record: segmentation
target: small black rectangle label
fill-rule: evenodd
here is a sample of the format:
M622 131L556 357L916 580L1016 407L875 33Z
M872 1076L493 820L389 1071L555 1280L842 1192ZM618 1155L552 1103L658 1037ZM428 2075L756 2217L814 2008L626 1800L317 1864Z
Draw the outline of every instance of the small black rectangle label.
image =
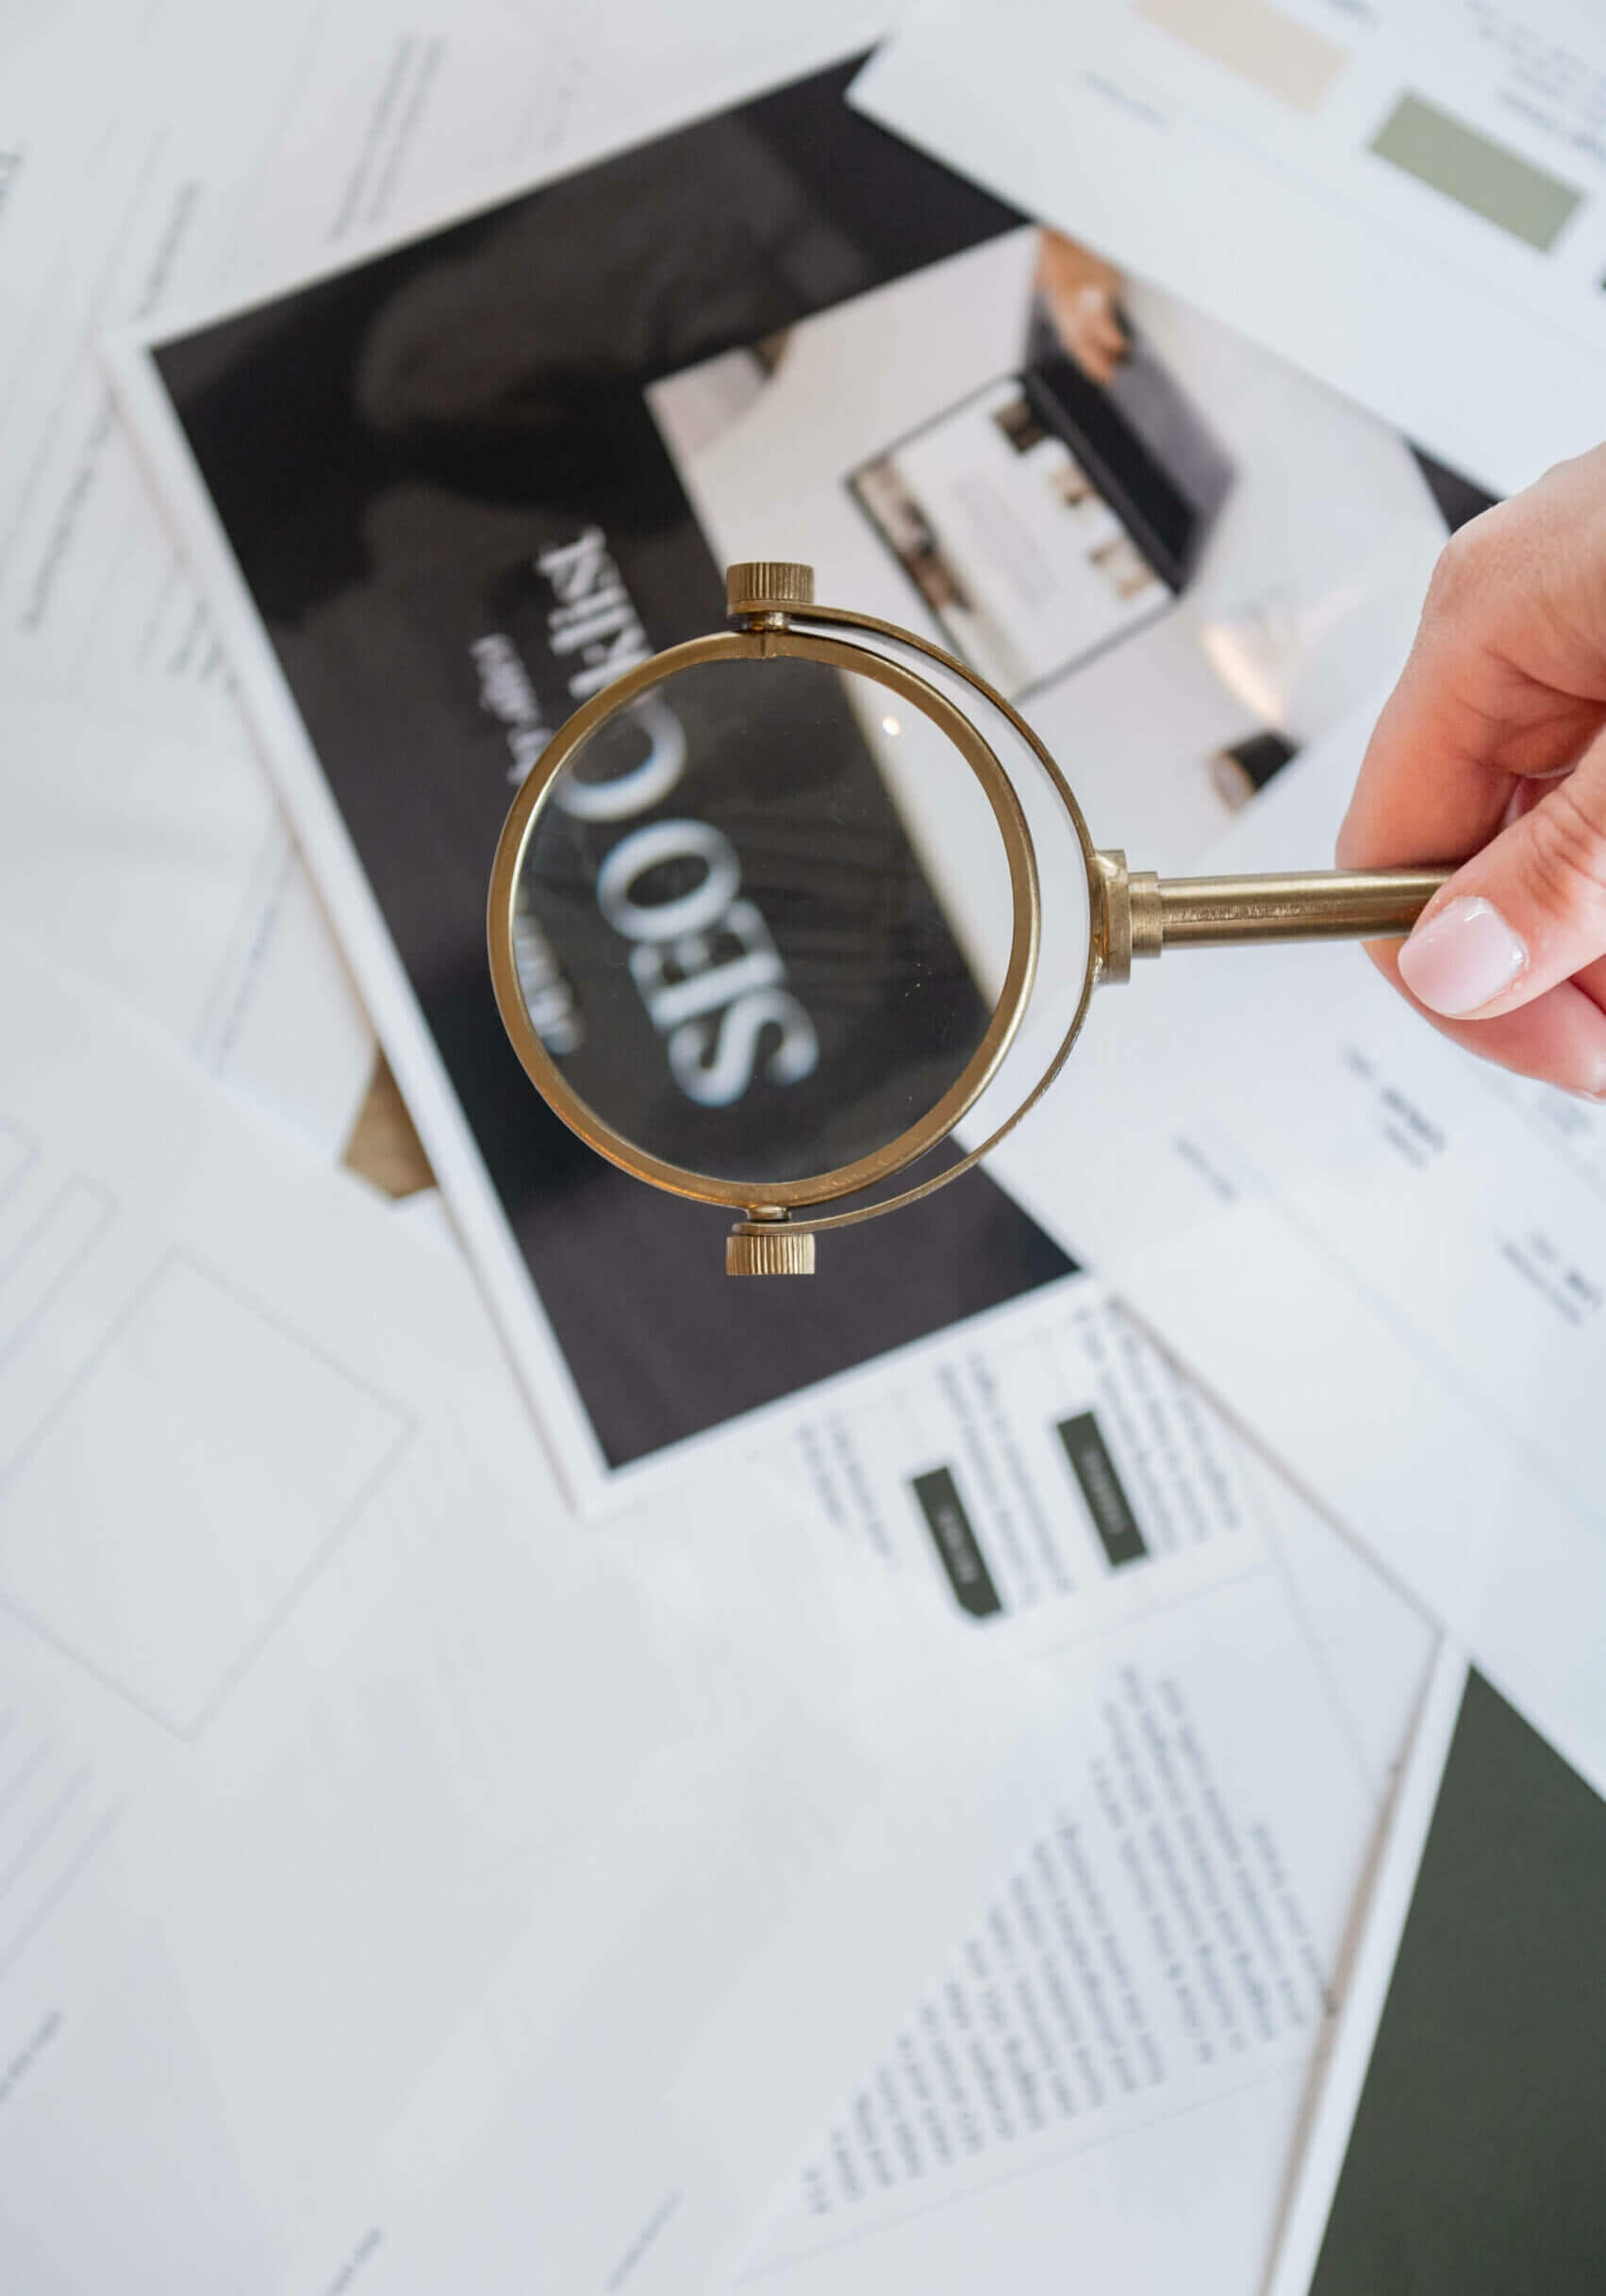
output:
M912 1478L912 1487L958 1603L970 1615L983 1618L1002 1611L1002 1604L957 1491L952 1472L942 1466Z
M1056 1430L1111 1566L1118 1567L1147 1556L1147 1546L1093 1412L1085 1412L1057 1423Z

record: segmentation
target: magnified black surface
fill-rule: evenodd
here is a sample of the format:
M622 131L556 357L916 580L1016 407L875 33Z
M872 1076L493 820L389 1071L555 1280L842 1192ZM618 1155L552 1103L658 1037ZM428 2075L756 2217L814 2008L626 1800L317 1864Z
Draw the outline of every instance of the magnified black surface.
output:
M495 1014L485 954L485 896L495 841L522 766L584 693L643 654L722 625L724 586L642 397L648 383L1012 227L1020 219L846 109L849 65L596 166L307 289L161 346L157 364L606 1456L619 1464L1067 1272L1066 1256L984 1177L823 1252L812 1284L732 1283L722 1273L720 1216L649 1194L591 1155L544 1108L520 1071ZM909 1053L893 981L881 1016L864 1016L861 1049L891 1081ZM957 999L975 994L934 903L918 934L922 963L949 966ZM863 779L868 823L873 762L844 742L836 766Z
M653 687L581 749L548 794L523 852L516 950L533 1021L554 1011L547 1043L568 1084L631 1145L685 1168L732 1181L784 1181L820 1176L878 1150L929 1115L975 1054L991 1017L865 745L864 725L887 712L886 690L818 663L786 658L697 665ZM927 786L947 773L952 795L986 808L961 753L915 713L904 710L898 741L912 746ZM560 1008L552 1007L553 974L562 979Z

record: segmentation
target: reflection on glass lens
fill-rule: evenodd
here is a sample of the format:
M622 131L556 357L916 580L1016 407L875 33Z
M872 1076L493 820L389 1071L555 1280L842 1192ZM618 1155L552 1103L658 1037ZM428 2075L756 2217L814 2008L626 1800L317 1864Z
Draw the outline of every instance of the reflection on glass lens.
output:
M699 665L668 679L604 721L569 763L543 804L525 851L516 896L515 945L520 982L532 1022L571 1086L605 1123L645 1152L723 1181L781 1182L819 1175L875 1152L927 1115L969 1064L988 1027L1008 957L1014 919L1007 857L986 796L963 756L929 719L878 681L785 657Z

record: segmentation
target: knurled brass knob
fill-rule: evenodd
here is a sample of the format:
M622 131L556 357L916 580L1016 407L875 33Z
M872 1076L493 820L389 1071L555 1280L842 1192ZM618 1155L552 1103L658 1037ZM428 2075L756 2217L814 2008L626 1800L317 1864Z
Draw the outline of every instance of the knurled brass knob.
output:
M731 617L807 610L814 603L814 570L808 565L776 562L744 562L727 568L727 614Z
M733 1276L808 1275L815 1273L815 1236L811 1230L795 1229L784 1222L739 1223L726 1237L726 1273Z

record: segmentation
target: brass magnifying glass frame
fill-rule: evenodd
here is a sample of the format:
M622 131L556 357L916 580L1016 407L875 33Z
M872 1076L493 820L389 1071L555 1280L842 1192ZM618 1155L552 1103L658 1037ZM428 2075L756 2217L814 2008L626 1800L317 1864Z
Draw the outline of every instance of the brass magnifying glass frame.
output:
M764 561L727 570L729 630L671 648L620 677L580 708L547 747L513 801L493 862L488 917L490 969L501 1017L524 1069L550 1105L590 1147L633 1176L693 1199L737 1207L746 1213L726 1240L726 1270L737 1275L812 1273L815 1233L875 1218L935 1193L979 1164L1022 1121L1058 1077L1078 1038L1097 985L1127 981L1134 961L1173 948L1405 935L1451 871L1445 868L1169 879L1129 869L1123 851L1096 848L1079 805L1056 762L1026 720L981 674L932 641L878 617L814 603L812 569ZM570 1086L532 1023L520 985L515 949L517 887L531 834L564 769L604 722L681 670L711 663L801 658L870 678L928 717L959 751L985 791L1006 851L1013 900L1013 939L1003 984L986 1032L958 1078L925 1116L873 1152L826 1173L784 1182L733 1181L654 1158L609 1125ZM1035 854L1018 797L1001 760L971 720L922 674L835 630L874 636L938 665L994 708L1036 759L1079 845L1089 885L1089 951L1074 1011L1048 1063L1009 1114L978 1146L921 1182L851 1209L797 1218L795 1212L874 1188L905 1170L950 1135L997 1074L1024 1017L1035 979L1042 914Z
M1042 913L1035 855L1018 794L1000 759L976 727L938 688L908 668L833 636L794 630L778 616L750 627L692 640L666 651L616 680L580 708L547 747L518 794L499 841L491 876L488 918L489 965L500 1016L525 1071L555 1111L594 1149L634 1176L696 1200L741 1208L765 1242L773 1243L786 1224L786 1256L818 1222L793 1222L792 1208L827 1202L882 1183L945 1139L998 1072L1028 1005L1035 976ZM517 888L530 840L565 768L607 719L631 708L642 695L687 669L783 658L802 659L869 678L929 719L965 759L987 799L1007 856L1013 913L1011 950L1000 996L983 1038L958 1076L931 1110L884 1146L844 1165L799 1181L729 1180L656 1158L618 1131L568 1082L532 1022L520 983L516 955Z

